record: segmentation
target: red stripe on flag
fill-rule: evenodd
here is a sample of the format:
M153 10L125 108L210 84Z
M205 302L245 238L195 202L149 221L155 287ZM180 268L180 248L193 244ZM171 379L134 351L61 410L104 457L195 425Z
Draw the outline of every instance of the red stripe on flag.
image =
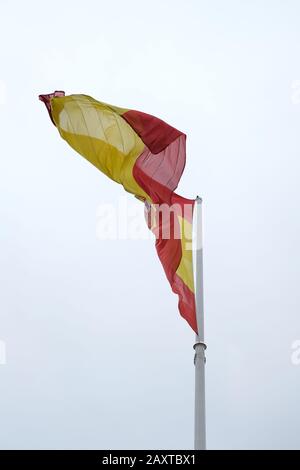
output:
M189 324L196 334L198 334L198 329L197 325L196 312L195 295L182 280L176 273L174 276L173 284L171 284L172 289L174 293L178 294L179 298L178 307L181 315Z
M162 120L151 115L138 111L130 110L121 115L140 137L153 154L159 153L180 136L182 133Z

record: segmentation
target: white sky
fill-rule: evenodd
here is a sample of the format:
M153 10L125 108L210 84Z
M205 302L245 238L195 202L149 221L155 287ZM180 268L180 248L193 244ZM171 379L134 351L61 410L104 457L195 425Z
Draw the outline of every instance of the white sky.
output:
M152 240L99 241L96 236L96 212L100 203L117 203L125 192L73 152L58 135L36 95L60 89L70 93L86 93L102 101L155 114L188 134L187 165L177 192L190 198L199 194L204 198L205 244L205 301L207 352L207 410L208 444L209 449L300 448L299 426L300 416L300 366L291 364L292 343L300 338L299 254L300 62L300 5L297 0L159 1L23 1L0 0L0 110L1 144L0 175L1 256L0 341L5 342L7 365L0 365L0 448L190 449L193 444L193 333L178 314L176 296L172 294L156 255Z

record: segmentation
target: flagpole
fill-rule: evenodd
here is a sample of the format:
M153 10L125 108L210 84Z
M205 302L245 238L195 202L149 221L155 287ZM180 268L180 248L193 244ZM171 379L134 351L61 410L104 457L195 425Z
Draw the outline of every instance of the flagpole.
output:
M195 216L194 220L196 232L196 250L194 250L194 267L196 308L198 331L198 335L196 335L196 342L194 346L195 353L195 357L194 361L195 365L195 441L194 445L196 450L206 450L206 423L205 400L205 353L206 347L204 337L204 311L203 288L203 254L202 231L202 199L197 196L195 208Z

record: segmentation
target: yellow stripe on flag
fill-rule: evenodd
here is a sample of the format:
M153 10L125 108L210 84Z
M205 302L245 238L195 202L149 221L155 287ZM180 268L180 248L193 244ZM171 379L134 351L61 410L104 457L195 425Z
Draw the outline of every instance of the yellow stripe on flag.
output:
M176 273L194 294L193 262L192 247L192 224L184 218L178 215L178 219L180 227L181 238L182 256L180 263L177 269Z
M128 192L149 200L149 196L138 184L133 176L132 170L137 159L144 149L144 143L128 123L108 106L84 95L72 95L67 97L51 99L52 115L53 119L63 139L74 149L110 178L123 185Z

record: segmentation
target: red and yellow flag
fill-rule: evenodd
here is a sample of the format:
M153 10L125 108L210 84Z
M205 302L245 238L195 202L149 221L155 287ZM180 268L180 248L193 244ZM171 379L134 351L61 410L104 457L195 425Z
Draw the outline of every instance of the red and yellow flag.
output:
M113 106L96 100L86 95L75 95L65 96L64 92L57 91L51 94L38 96L45 103L51 119L62 137L75 150L110 178L123 185L124 189L144 201L149 228L155 233L157 252L173 291L179 296L179 311L196 333L197 331L192 254L192 216L195 201L183 198L174 193L184 169L186 157L186 135L159 119L146 113Z

